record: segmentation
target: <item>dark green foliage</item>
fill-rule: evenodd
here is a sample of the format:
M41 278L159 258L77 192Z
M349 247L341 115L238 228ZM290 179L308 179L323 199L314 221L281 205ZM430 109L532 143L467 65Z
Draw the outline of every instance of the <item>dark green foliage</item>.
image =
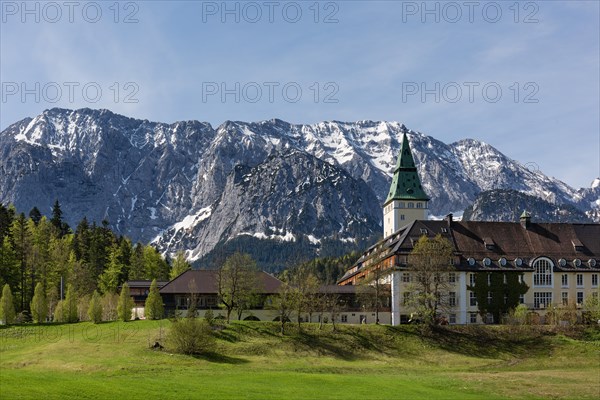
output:
M109 227L108 221L103 220L101 226L88 222L85 217L77 226L75 232L70 231L64 222L60 204L56 202L53 208L52 219L48 220L33 209L31 213L32 218L26 218L24 214L17 214L13 207L0 206L0 285L9 284L14 295L17 312L29 311L36 286L40 282L45 293L54 293L50 305L51 313L66 315L63 310L65 302L61 303L61 309L55 310L62 279L65 288L69 284L75 298L83 297L100 288L105 292L116 292L119 285L130 279L167 279L170 267L154 247L138 244L134 247L128 238L116 236Z
M318 258L305 262L296 265L283 272L281 275L290 274L294 275L300 271L307 276L310 274L314 275L321 284L335 284L360 256L359 252L352 252L345 255L337 257Z
M352 252L357 254L370 245L376 242L377 238L373 237L358 243L344 242L333 239L323 239L321 243L321 250L317 254L317 247L305 238L300 236L295 242L283 242L275 240L266 240L244 235L223 243L218 244L212 251L194 263L196 267L208 266L216 267L222 264L227 257L237 252L249 254L256 262L259 268L267 272L276 273L283 271L286 267L303 263L318 257L333 259ZM338 273L331 273L329 280L337 277Z
M33 207L30 211L29 214L29 218L37 225L40 221L42 217L42 215L40 211L37 207Z
M467 288L475 293L479 311L482 316L490 312L494 317L494 322L497 323L501 322L501 318L511 310L517 307L519 303L519 298L521 294L525 294L529 288L528 285L520 281L520 277L524 274L517 272L477 272L475 275L475 286L468 286ZM489 295L491 293L491 301L488 301Z

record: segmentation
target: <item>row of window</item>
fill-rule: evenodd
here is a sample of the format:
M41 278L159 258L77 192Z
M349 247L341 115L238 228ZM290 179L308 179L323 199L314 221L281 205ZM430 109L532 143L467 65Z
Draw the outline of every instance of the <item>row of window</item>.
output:
M549 267L550 269L554 266L553 262L549 259L545 258L537 259L531 267L545 269ZM501 267L509 266L509 263L506 257L501 257L497 262ZM492 266L493 262L489 257L485 257L481 262L484 266L488 267ZM517 258L512 263L517 267L522 267L525 263L522 258ZM578 268L584 266L582 260L577 258L572 261L573 265ZM590 267L593 268L597 266L597 262L596 259L589 259L586 264ZM470 266L475 266L477 262L472 256L466 260ZM567 261L563 258L558 261L559 267L564 267L567 265Z
M543 262L539 269L537 269L533 276L534 280L534 286L553 286L553 274ZM590 275L591 281L591 287L598 287L599 283L599 274L595 273ZM576 276L576 287L584 287L584 274L578 273ZM403 272L401 277L402 283L410 283L412 280L412 275L408 272ZM569 285L568 280L569 275L565 273L561 275L561 286L566 289ZM448 273L447 278L449 283L456 283L457 277L455 273ZM469 273L469 286L475 286L475 273ZM508 283L506 274L503 274L504 284ZM488 285L491 285L491 274L488 274ZM519 275L520 282L523 282L523 275Z
M427 208L427 207L426 203L419 202L413 203L415 202L404 202L400 201L402 202L398 202L398 208L402 209L407 208L411 208L409 209L416 208L420 209L423 208ZM392 203L385 207L384 212L390 212L393 208L393 203Z

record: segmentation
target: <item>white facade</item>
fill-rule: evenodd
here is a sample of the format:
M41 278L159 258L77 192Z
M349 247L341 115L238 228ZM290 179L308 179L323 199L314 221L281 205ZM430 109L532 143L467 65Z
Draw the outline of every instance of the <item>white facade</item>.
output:
M402 228L416 220L426 220L428 217L428 202L421 200L392 200L384 205L383 209L384 223L384 237L388 237Z

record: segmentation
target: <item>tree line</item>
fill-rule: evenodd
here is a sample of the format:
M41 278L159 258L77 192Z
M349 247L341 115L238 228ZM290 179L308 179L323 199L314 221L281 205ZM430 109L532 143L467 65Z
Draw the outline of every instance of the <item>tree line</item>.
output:
M60 204L57 200L53 205L51 218L45 217L36 206L28 214L18 213L14 206L0 205L0 287L8 286L12 294L16 314L25 321L29 320L36 311L31 306L44 294L50 315L75 313L68 301L69 293L73 299L92 299L95 292L102 298L106 309L114 309L109 305L116 304L115 297L119 287L129 280L166 280L190 268L183 253L178 253L176 258L169 262L152 246L133 242L128 238L110 230L108 221L104 220L98 225L84 217L73 230L65 221ZM67 310L57 308L61 299L68 305ZM87 315L87 309L78 313Z

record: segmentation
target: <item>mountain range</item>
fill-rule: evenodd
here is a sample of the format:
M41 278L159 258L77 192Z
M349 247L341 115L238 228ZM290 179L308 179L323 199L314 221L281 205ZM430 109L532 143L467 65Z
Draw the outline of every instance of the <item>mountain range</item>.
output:
M109 111L88 109L70 110L56 108L14 123L0 133L0 203L14 203L20 211L37 206L46 214L56 198L60 201L65 215L74 223L84 216L95 221L108 220L113 229L138 241L155 243L165 254L184 249L190 259L199 261L220 249L254 246L269 252L267 242L288 253L283 259L275 254L263 254L274 267L296 257L345 251L381 237L381 204L385 200L403 133L408 135L425 192L431 197L429 213L439 217L451 212L458 214L475 202L482 193L495 190L515 190L556 205L567 205L591 220L600 221L600 179L595 180L589 188L575 189L561 181L509 158L490 145L471 139L446 144L397 122L369 121L346 122L332 121L309 125L293 124L278 119L253 123L228 121L215 128L206 122L184 121L169 124L129 118ZM476 215L485 220L485 212Z

